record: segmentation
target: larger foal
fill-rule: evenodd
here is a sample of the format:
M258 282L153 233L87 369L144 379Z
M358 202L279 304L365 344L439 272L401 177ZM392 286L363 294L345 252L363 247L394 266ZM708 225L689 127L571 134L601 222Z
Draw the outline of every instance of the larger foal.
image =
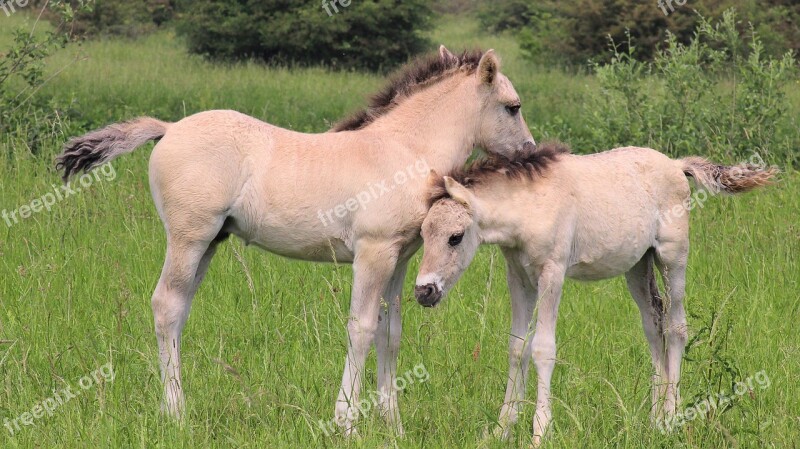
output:
M414 292L421 305L432 306L439 302L467 268L481 243L500 244L507 262L507 280L512 302L512 327L510 339L510 373L498 431L507 437L524 398L529 361L532 355L538 375L537 404L533 426L534 444L538 445L551 419L550 384L556 356L555 327L564 277L592 281L625 274L629 290L638 305L655 369L652 397L654 419L674 414L679 400L678 388L682 356L687 339L686 318L683 303L689 240L689 177L710 192L740 193L768 183L777 171L749 165L719 166L697 157L673 160L654 150L630 147L587 156L568 155L564 146L544 146L533 153L512 159L491 158L444 179L433 192L433 205L423 223L424 254ZM653 267L657 265L666 285L666 295L659 294ZM539 308L534 328L533 315L535 306Z
M365 360L374 341L378 357L378 385L381 411L402 433L394 384L400 340L400 297L408 260L419 247L419 230L427 208L428 168L447 174L464 163L477 144L492 153L512 155L533 139L519 112L521 102L510 81L501 73L495 53L466 52L458 57L442 47L438 53L405 67L372 101L368 108L323 134L305 134L279 128L233 111L206 111L169 124L149 117L113 125L69 141L58 161L65 178L127 153L150 140L161 139L152 152L149 165L150 190L167 233L166 260L152 300L164 388L164 409L178 418L183 414L184 402L180 373L180 338L192 301L219 243L231 233L266 250L288 257L314 261L352 262L354 274L348 332L348 352L335 410L336 420L349 434L353 429ZM408 167L425 167L425 174L409 177ZM359 207L366 194L371 195L368 207Z

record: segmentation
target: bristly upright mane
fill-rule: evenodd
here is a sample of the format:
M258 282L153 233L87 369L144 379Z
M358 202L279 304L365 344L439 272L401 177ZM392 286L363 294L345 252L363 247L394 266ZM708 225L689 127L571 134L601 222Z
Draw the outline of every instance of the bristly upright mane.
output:
M508 158L500 155L493 154L485 158L479 159L449 175L454 180L468 188L486 181L493 176L502 176L507 179L520 179L525 178L532 180L543 173L550 165L558 160L561 155L570 153L570 148L565 144L558 142L546 142L535 146L526 142L523 152L512 158ZM429 206L441 199L449 198L444 183L444 176L437 179L435 184L432 188L429 197Z
M386 114L397 106L401 101L433 83L462 70L472 73L476 70L483 54L481 50L463 51L465 52L454 57L442 57L438 52L419 58L413 62L406 65L393 75L387 85L370 99L368 107L337 123L331 131L335 132L362 129L378 118Z

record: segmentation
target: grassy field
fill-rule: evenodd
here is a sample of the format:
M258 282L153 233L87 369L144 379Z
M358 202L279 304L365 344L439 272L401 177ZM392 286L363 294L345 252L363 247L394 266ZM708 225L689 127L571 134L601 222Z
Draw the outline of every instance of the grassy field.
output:
M527 447L533 406L527 403L512 442L483 441L483 430L496 419L505 389L510 311L502 258L495 248L484 247L458 286L441 306L432 310L419 308L411 294L412 274L406 282L400 373L423 363L431 377L404 390L399 397L407 436L399 440L374 414L360 423L361 438L324 437L315 423L331 419L346 350L345 324L349 306L351 267L296 262L246 248L235 240L222 247L196 299L183 339L183 375L188 401L188 423L182 428L159 416L160 387L150 297L160 272L165 247L164 234L147 189L147 147L114 163L114 174L99 175L90 187L12 226L0 225L0 418L13 420L68 386L81 393L15 434L0 426L0 448L59 447ZM691 253L686 301L693 340L684 365L682 385L683 407L717 392L736 396L731 409L689 422L679 431L664 436L651 428L648 421L650 358L637 310L620 279L588 284L569 282L564 291L558 331L559 359L553 379L554 427L545 447L703 447L797 447L800 435L800 390L795 376L800 370L799 302L800 282L800 175L789 172L776 185L746 196L713 198L693 212ZM93 42L58 53L50 63L54 69L81 57L42 91L74 109L77 121L95 126L144 114L172 120L212 107L235 109L282 126L304 131L321 131L357 106L382 83L379 76L321 70L268 69L255 64L219 68L187 55L169 32L138 40ZM435 31L434 38L453 48L476 45L497 49L525 104L525 115L536 138L559 136L558 120L582 121L581 94L592 88L592 77L567 75L522 62L512 39L483 36L472 22L454 18ZM60 183L51 162L65 136L56 128L48 152L35 158L11 138L2 139L0 207L11 211L49 193ZM737 397L730 380L744 380L759 373L770 380ZM82 390L80 381L111 361L114 374ZM6 23L22 23L24 16L1 19L0 46L8 42ZM375 389L374 353L368 365L366 391Z

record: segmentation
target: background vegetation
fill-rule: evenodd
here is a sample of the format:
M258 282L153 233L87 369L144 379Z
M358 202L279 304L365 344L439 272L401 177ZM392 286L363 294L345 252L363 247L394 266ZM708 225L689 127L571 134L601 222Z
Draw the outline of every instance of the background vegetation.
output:
M658 1L644 2L633 0L580 0L565 2L546 0L533 2L524 0L499 0L495 2L479 2L475 10L483 26L493 31L514 30L526 55L532 59L544 59L557 63L572 65L583 65L590 59L599 62L609 62L612 56L607 50L610 36L620 52L630 52L629 42L636 47L636 59L650 61L665 44L668 33L672 34L679 43L688 45L703 17L719 19L726 10L735 8L744 19L735 26L741 35L749 35L751 22L763 41L765 53L778 58L788 51L800 51L800 4L792 0L690 0L679 6L674 2L663 1L663 9Z
M192 1L184 11L178 30L186 36L189 51L209 57L228 60L253 57L276 63L298 63L304 65L326 65L337 68L364 68L376 71L383 71L393 68L428 47L429 43L420 32L428 28L430 11L426 0L390 0L354 1L346 7L328 5L329 12L318 2L302 2L282 0L221 2L213 0Z
M89 391L13 437L0 426L0 447L528 447L533 406L527 403L512 443L483 440L483 431L496 420L505 389L510 308L501 257L495 248L484 248L446 303L432 311L418 307L410 294L413 275L407 280L400 371L424 362L432 379L401 392L401 408L408 436L397 440L374 414L361 424L362 439L323 438L315 423L331 418L345 353L351 267L298 262L255 251L234 240L222 247L196 299L183 339L184 375L190 418L182 429L159 416L160 384L149 300L163 260L164 233L147 190L148 147L113 163L118 175L9 228L0 220L0 417L13 419L44 398L112 360L117 378ZM558 328L559 358L553 381L555 429L545 447L777 447L791 447L800 437L800 392L795 374L800 371L799 309L800 179L787 162L797 160L797 122L800 94L792 62L722 28L700 28L698 43L669 42L644 63L623 49L609 54L608 63L577 70L524 58L517 31L489 32L475 17L475 6L452 1L434 7L459 14L438 16L423 38L456 49L474 47L495 48L523 101L523 113L536 139L559 138L585 154L619 144L652 146L675 155L699 153L732 164L755 152L788 171L777 185L743 197L717 197L693 211L687 304L692 342L686 358L682 390L685 407L711 394L733 391L733 383L764 370L772 384L739 397L731 408L694 421L674 434L662 435L651 428L648 417L650 358L636 308L620 279L588 284L567 283ZM319 133L357 107L383 83L384 75L360 71L244 62L219 64L186 52L186 42L168 22L137 38L89 39L61 48L58 40L40 63L34 96L17 95L30 87L24 71L7 72L1 112L17 97L16 121L0 120L0 209L14 209L51 190L60 182L51 162L65 140L88 129L146 114L172 121L209 108L233 108L278 126ZM22 28L38 50L50 30L27 13L0 15L0 62L22 56L12 30ZM366 389L374 388L374 356L370 357ZM325 21L342 20L346 12L331 18L318 8ZM741 13L733 23L737 29L749 17ZM527 397L536 398L533 372Z

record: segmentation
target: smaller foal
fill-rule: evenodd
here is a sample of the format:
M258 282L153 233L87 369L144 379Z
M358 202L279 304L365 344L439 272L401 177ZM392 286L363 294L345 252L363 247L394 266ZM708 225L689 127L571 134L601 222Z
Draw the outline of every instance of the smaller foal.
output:
M555 334L558 306L565 277L591 282L624 274L631 294L639 307L654 366L652 398L654 421L674 414L679 401L680 366L687 337L686 318L683 303L689 239L690 188L687 177L709 192L740 193L768 183L778 170L751 165L719 166L697 157L674 160L652 149L629 147L586 156L569 155L566 146L550 144L529 151L515 160L495 157L475 163L461 172L439 180L431 198L432 205L423 224L424 254L414 292L420 305L435 306L466 270L481 243L500 244L507 262L507 280L512 302L512 328L510 338L510 374L498 432L507 437L524 398L529 358L534 360L538 376L537 403L533 424L534 446L539 444L551 419L550 386L556 355ZM668 294L660 295L653 267L658 266ZM532 320L535 305L539 307L535 329Z

